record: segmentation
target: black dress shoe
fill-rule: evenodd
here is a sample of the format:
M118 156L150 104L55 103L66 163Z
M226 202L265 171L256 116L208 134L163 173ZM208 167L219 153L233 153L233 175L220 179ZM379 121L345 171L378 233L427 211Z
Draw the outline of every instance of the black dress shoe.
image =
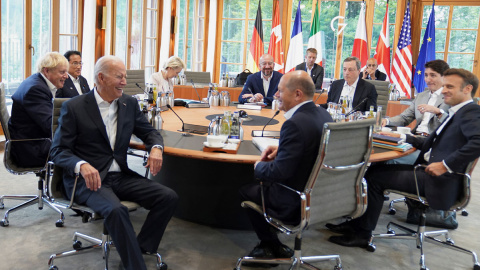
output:
M290 258L294 255L294 251L292 249L285 245L281 243L271 247L272 250L275 257L278 258Z
M361 237L356 235L348 234L350 235L336 236L332 236L327 240L329 241L336 244L348 247L357 247L366 248L368 245L370 237L364 238L366 237Z
M355 233L355 229L352 226L350 222L346 221L337 225L329 223L328 222L325 226L331 231L336 233L347 234L351 234Z
M261 258L275 258L274 252L270 246L260 243L248 254L248 257ZM250 262L246 261L242 263L242 265L251 267L264 268L269 268L274 267L279 265L277 264L268 264L264 263Z

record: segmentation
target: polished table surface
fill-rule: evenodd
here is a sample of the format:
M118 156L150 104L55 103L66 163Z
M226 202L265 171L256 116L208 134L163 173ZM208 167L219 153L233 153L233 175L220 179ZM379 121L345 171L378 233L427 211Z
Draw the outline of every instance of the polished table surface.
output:
M264 117L256 120L255 126L244 123L244 140L241 144L237 154L203 152L203 142L206 141L205 135L198 135L184 136L182 132L177 131L183 126L181 122L170 110L161 113L164 123L161 133L164 139L164 158L162 170L152 179L175 190L180 198L178 208L174 216L197 223L218 227L233 229L247 229L252 228L244 211L240 206L238 191L244 185L254 182L254 163L258 160L261 153L253 144L251 140L251 130L261 130L275 112L267 108L260 110L246 110L251 118ZM181 117L185 123L207 126L210 122L206 117L221 114L226 110L237 111L236 107L194 108L174 107L175 112ZM414 150L404 153L375 148L370 157L370 162L375 162L397 158L408 154ZM280 130L284 121L283 112L275 118L278 122L272 125L268 125L265 130ZM138 149L145 148L141 142L134 142L131 147Z

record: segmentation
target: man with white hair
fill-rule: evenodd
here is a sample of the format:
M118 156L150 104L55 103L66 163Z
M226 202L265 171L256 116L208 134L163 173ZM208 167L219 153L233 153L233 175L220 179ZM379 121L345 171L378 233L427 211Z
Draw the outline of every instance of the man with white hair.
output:
M62 55L57 52L49 52L38 61L37 68L37 72L23 81L12 96L13 103L9 123L9 130L12 140L18 140L48 138L52 138L52 111L53 107L52 100L57 90L63 87L65 81L68 77L68 60ZM41 167L46 164L49 150L51 144L49 140L38 140L34 141L28 141L16 142L12 144L12 156L19 165L23 167Z
M146 269L142 254L155 254L167 225L173 214L178 201L178 196L173 190L140 175L128 168L127 159L127 151L132 133L141 139L150 153L147 164L151 174L156 175L162 167L163 155L163 139L159 132L150 125L140 110L136 99L123 93L126 82L126 68L120 58L113 56L104 56L97 61L94 71L95 88L86 94L75 97L63 104L58 126L52 143L51 154L53 162L64 169L63 181L67 195L72 194L76 174L80 174L75 193L75 202L86 205L104 217L104 223L112 238L125 269L137 270ZM150 211L137 237L129 218L128 209L119 202L123 200L135 202ZM167 269L165 264L161 269Z

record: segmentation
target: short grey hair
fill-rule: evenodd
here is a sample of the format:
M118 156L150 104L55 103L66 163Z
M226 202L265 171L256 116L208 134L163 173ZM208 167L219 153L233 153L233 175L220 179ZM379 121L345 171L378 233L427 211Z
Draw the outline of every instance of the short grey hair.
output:
M112 62L119 62L123 63L123 61L118 57L111 55L107 55L98 59L94 67L94 81L98 86L98 77L99 73L106 73L109 67L109 64Z
M170 56L172 57L168 58L163 67L163 70L166 70L167 68L178 69L178 68L185 69L185 64L182 59L176 56Z
M59 65L65 65L68 70L69 63L67 59L61 54L57 52L48 52L42 57L37 61L37 72L42 72L43 68L54 68L58 66Z
M345 62L355 61L356 62L357 70L361 70L361 63L360 59L356 58L358 57L350 56L352 57L348 57L342 62L346 63Z

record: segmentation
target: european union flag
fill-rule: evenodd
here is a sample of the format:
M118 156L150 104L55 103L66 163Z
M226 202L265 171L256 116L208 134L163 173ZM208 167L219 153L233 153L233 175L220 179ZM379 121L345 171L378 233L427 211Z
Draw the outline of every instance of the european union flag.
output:
M423 92L425 88L425 81L424 76L425 69L424 64L430 61L435 60L435 22L434 7L434 3L433 3L431 12L421 47L418 59L417 58L416 68L414 76L413 83L416 89L417 93Z

